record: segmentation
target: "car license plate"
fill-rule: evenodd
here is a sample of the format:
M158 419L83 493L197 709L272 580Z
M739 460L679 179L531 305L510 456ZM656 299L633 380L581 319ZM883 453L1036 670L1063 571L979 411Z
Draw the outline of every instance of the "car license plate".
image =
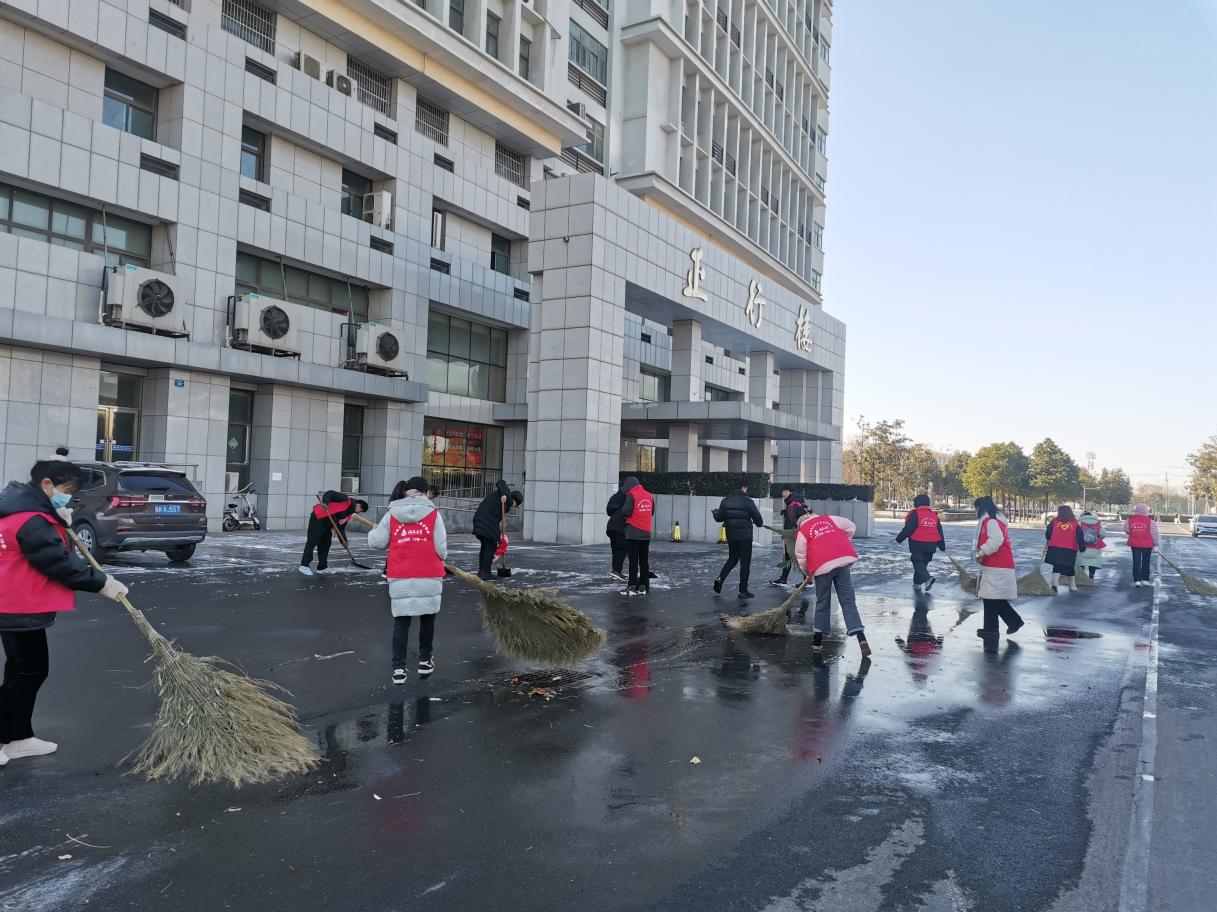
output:
M177 504L155 504L155 514L181 514L181 505Z

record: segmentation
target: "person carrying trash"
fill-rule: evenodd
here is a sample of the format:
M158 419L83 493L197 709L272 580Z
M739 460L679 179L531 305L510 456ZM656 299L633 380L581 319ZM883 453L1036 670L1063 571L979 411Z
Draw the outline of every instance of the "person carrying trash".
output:
M751 599L755 595L748 590L753 541L753 527L763 527L763 519L755 503L748 495L747 476L741 476L737 483L735 491L722 500L719 507L712 511L713 520L724 525L728 546L728 557L712 584L715 593L721 593L723 584L738 562L740 569L739 599Z
M806 577L814 578L816 598L812 650L817 653L822 650L823 636L831 627L831 596L835 588L845 622L847 635L856 636L863 657L872 654L857 606L849 567L859 559L851 541L857 526L850 520L836 515L818 515L809 511L800 517L795 547L795 561Z
M328 555L333 539L334 527L338 527L341 540L345 542L345 527L355 513L365 513L368 509L368 503L360 499L351 499L346 495L334 490L328 490L322 496L321 501L312 507L306 531L306 541L298 572L306 576L315 575L311 565L315 548L317 555L317 565L316 574L324 576L328 571Z
M930 507L930 498L923 493L914 498L914 509L906 515L904 526L896 538L897 545L908 540L911 561L913 568L913 585L916 592L929 592L936 580L929 572L928 568L936 550L946 552L945 538L938 514Z
M436 616L440 610L447 549L446 530L441 514L425 493L426 479L417 476L398 482L394 488L387 511L376 527L368 532L368 547L388 550L387 573L392 612L394 619L392 646L392 683L403 686L407 681L406 664L411 623L414 616L419 618L419 659L417 669L419 678L428 678L434 671L433 643Z
M1086 550L1077 552L1076 568L1079 573L1087 573L1090 579L1094 579L1103 562L1103 553L1106 547L1102 523L1099 517L1092 510L1086 510L1078 518Z
M788 485L784 485L781 489L781 495L783 499L783 530L782 534L783 558L780 577L769 582L771 586L786 586L794 555L795 536L797 531L797 516L795 512L796 506L805 510L805 501L803 495L795 491Z
M80 468L65 459L66 451L60 450L57 457L35 462L28 483L11 482L0 496L0 635L6 659L0 694L0 768L17 759L55 753L58 744L35 737L32 721L37 695L49 672L47 630L55 621L58 613L74 611L74 591L95 592L116 601L128 592L128 587L115 578L90 566L75 551L67 533L72 524L72 511L68 506L82 479Z
M625 522L625 542L629 564L629 572L626 588L622 591L623 595L645 595L649 593L649 584L652 576L649 565L649 548L652 535L654 512L654 496L644 488L635 476L628 476L621 486L625 489L625 496L621 509Z
M506 537L506 518L513 507L521 505L524 500L523 494L517 491L513 492L507 482L500 479L480 503L475 512L472 525L474 535L480 542L478 577L484 580L493 580L492 566L501 538Z

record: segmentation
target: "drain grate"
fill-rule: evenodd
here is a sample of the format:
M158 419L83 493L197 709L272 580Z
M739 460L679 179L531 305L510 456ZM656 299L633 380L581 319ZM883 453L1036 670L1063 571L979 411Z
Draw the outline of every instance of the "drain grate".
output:
M503 683L517 687L552 688L567 687L590 683L596 680L598 676L594 673L585 671L545 670L513 676Z

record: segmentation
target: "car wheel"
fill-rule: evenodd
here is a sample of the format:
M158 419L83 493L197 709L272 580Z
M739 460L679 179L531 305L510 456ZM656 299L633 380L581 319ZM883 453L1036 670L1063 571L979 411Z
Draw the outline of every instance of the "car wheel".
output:
M196 544L188 544L174 547L167 550L166 555L171 562L183 562L189 560L195 552L196 548Z
M222 522L222 530L228 532L236 531L239 527L238 521L230 516L226 516Z
M81 521L75 524L73 529L77 537L90 553L100 562L105 558L106 554L104 550L98 546L96 533L93 527L89 523Z

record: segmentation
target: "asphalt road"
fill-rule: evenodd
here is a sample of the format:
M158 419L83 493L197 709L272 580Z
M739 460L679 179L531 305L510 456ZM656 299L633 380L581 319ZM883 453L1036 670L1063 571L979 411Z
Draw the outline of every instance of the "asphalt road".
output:
M39 734L62 743L54 757L11 762L0 775L0 910L132 909L553 910L930 910L1212 910L1217 880L1212 864L1217 685L1213 600L1189 595L1165 564L1156 590L1131 588L1127 550L1117 534L1096 588L1018 603L1028 626L989 655L977 637L978 607L948 575L916 606L894 523L881 523L854 574L875 656L863 663L852 640L813 658L808 625L796 622L789 638L749 639L723 631L721 612L770 608L783 594L764 585L778 555L758 550L751 605L710 593L718 547L656 543L652 562L661 575L648 599L623 599L607 575L607 548L516 546L517 585L555 585L609 633L606 649L572 673L534 668L497 657L481 629L476 597L449 581L435 641L438 672L427 682L390 685L388 596L377 575L344 567L324 580L295 573L296 535L246 533L214 537L187 567L168 568L158 556L120 557L114 564L156 626L197 654L217 654L289 689L323 761L312 775L252 789L148 784L126 775L120 761L146 737L155 711L142 640L118 606L88 596L52 630L52 672L35 717ZM1217 579L1217 543L1174 539L1166 552L1193 572ZM1043 537L1015 532L1020 572L1034 563ZM1147 666L1157 670L1156 713L1145 717ZM952 553L965 555L969 528L948 528ZM472 542L457 545L457 561L473 564ZM1157 596L1159 641L1150 640Z

